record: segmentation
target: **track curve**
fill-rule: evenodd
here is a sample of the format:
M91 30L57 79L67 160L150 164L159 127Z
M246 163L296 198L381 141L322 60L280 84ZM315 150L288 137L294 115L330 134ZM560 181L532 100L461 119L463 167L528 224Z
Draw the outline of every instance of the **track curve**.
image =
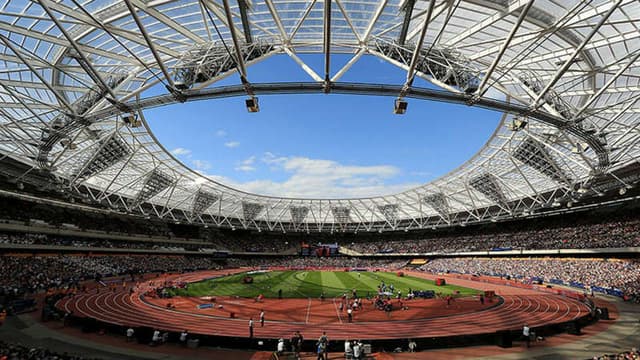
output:
M296 330L302 330L307 338L319 336L324 330L334 339L351 337L354 333L361 339L371 340L460 336L493 333L497 331L520 329L527 322L530 328L573 321L590 314L590 309L584 303L568 297L533 290L515 288L508 286L482 283L450 278L447 282L483 290L489 287L502 298L503 302L495 306L469 313L409 320L397 320L345 323L337 317L333 322L268 321L267 327L254 327L254 337L275 339L289 336ZM248 337L248 319L215 316L168 309L145 299L143 295L153 287L154 282L175 280L193 282L209 277L229 274L229 270L168 275L158 279L138 283L131 294L127 288L119 287L113 291L91 292L64 298L57 303L58 308L72 312L76 317L92 318L105 323L123 326L143 326L176 332L187 329L194 334L218 336ZM412 274L428 278L433 276L418 273ZM389 325L393 325L393 332L389 331Z

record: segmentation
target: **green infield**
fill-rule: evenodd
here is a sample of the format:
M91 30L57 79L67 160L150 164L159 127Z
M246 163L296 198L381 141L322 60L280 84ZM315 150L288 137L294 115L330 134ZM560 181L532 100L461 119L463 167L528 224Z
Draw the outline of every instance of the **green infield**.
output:
M399 277L396 273L386 272L355 272L333 271L270 271L268 272L250 274L242 273L191 283L184 289L176 289L171 291L171 295L200 297L205 296L236 296L250 298L260 295L273 298L277 297L279 290L282 290L282 298L299 298L320 297L322 293L327 298L338 297L345 293L350 294L354 288L359 296L374 296L383 281L388 287L393 283L395 295L400 290L404 298L410 289L415 291L430 290L443 294L453 294L457 292L462 296L479 294L481 291L452 285L436 286L434 281L407 276ZM253 283L245 284L242 279L246 276L253 277Z

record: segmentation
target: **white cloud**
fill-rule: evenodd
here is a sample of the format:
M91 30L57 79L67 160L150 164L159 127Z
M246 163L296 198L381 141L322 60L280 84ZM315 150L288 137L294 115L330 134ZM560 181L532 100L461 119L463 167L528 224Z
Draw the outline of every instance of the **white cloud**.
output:
M216 136L219 137L225 137L227 134L227 132L223 130L217 130L215 133Z
M240 142L236 141L225 142L224 146L230 148L235 148L239 146L240 144Z
M255 167L248 165L240 165L236 167L235 168L236 171L248 172L255 171Z
M199 160L196 159L192 160L192 165L196 171L203 171L210 170L212 166L211 167L211 163L205 160Z
M179 147L179 148L174 149L170 152L175 156L186 156L191 154L191 150L184 148Z
M209 176L213 180L245 191L267 195L297 197L335 198L350 197L362 197L397 193L419 185L415 183L388 184L388 182L401 173L399 169L393 166L387 165L360 166L354 165L344 165L332 160L314 159L303 157L281 157L266 152L260 160L271 167L275 171L283 172L289 176L281 182L268 179L259 179L246 182L238 182L222 176ZM253 171L247 168L254 168L255 157L251 157L238 164L237 171Z
M255 170L255 167L252 165L255 163L256 157L252 156L248 158L238 163L238 164L235 168L236 171L250 172Z

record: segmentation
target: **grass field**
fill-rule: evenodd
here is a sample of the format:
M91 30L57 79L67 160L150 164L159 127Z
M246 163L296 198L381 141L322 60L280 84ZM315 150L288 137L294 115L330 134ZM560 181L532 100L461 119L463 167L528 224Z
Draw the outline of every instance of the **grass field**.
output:
M265 273L251 274L254 280L252 284L244 284L242 280L246 274L242 273L198 282L189 284L187 288L173 290L172 295L201 297L202 296L226 296L255 297L261 294L266 297L277 297L280 288L284 298L297 298L320 297L322 292L328 298L340 296L345 292L350 294L352 289L356 289L359 296L376 295L378 287L383 280L386 285L393 284L396 294L399 289L405 297L410 288L414 290L433 290L437 293L449 294L459 291L462 296L478 294L477 290L452 285L438 286L432 281L409 276L399 277L394 273L378 272L310 271L271 271Z

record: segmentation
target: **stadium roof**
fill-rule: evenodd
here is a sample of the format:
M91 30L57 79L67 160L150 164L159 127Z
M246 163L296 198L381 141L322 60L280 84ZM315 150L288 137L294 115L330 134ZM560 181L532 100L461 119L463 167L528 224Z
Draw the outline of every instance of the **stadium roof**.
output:
M525 216L538 209L579 202L583 197L601 194L611 189L623 191L638 181L639 171L625 171L640 157L640 5L637 0L510 0L329 0L177 0L86 0L40 1L6 0L0 3L0 148L1 158L24 163L27 170L14 181L27 181L29 173L46 174L50 190L67 190L91 203L106 205L124 212L165 218L174 221L280 231L379 231L424 228ZM431 99L490 108L504 112L503 120L485 146L459 168L432 182L398 194L360 199L301 199L272 197L246 193L212 181L185 166L172 156L148 129L142 109L174 103L226 96L246 96L248 110L258 110L257 94L301 92L375 94L395 97L399 113L406 98ZM408 71L405 86L339 83L341 77L363 55L374 55ZM253 84L246 68L274 54L287 54L310 75L307 83ZM315 53L324 58L324 71L319 73L306 66L299 53ZM353 54L352 60L339 69L331 65L333 53ZM243 84L218 87L216 81L238 72ZM427 80L442 90L412 87L414 76ZM145 90L165 84L165 95L145 97Z

